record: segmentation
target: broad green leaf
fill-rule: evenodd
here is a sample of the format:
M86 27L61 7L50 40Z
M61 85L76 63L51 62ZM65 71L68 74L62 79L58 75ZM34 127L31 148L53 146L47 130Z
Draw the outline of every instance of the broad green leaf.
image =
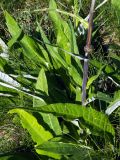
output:
M104 132L104 133L108 133L114 136L115 134L114 129L110 122L109 121L107 116L101 112L99 112L91 108L86 108L76 104L64 103L59 103L57 104L52 104L41 107L36 108L36 110L47 113L51 113L57 116L63 116L64 118L73 119L78 118L83 119L86 125L89 126L93 134Z
M68 23L62 19L60 15L56 12L57 6L54 0L51 0L49 4L49 9L50 7L49 14L51 19L54 25L57 41L57 44L59 48L58 49L59 55L60 53L65 60L66 60L67 64L71 65L71 56L66 52L70 52L78 54L79 53L78 50L77 46L76 39L73 27L71 22L69 23ZM80 64L77 59L78 65L79 66ZM60 13L66 13L62 11L61 11Z
M20 35L18 34L22 31L21 30L17 23L11 15L6 11L5 11L4 15L5 13L6 24L10 33L12 36L12 37L16 37L18 35Z
M22 30L21 28L20 31L19 29L16 35L15 35L9 40L8 45L10 48L15 44L13 43L16 43L18 39L22 36L23 36L22 33L23 35Z
M4 15L5 13L6 24L10 33L12 37L12 39L8 42L8 46L11 47L12 47L12 46L18 39L21 35L22 34L22 30L18 25L17 23L11 15L6 11L5 11Z
M61 135L62 133L60 125L58 121L57 117L52 114L47 114L49 113L45 114L47 113L40 113L40 114L43 118L44 121L50 128L55 134L56 135Z
M39 90L43 91L44 92L48 95L48 85L46 75L44 69L42 68L39 73L36 85L36 89Z
M36 151L40 152L38 151L41 150L46 151L46 154L48 151L48 153L50 152L55 154L55 153L59 155L70 155L72 156L76 154L80 154L82 159L83 159L84 156L84 158L90 153L88 152L92 149L90 148L89 147L77 144L68 143L60 142L52 142L48 141L50 142L46 142L41 145L40 145L36 147Z
M22 109L13 109L9 111L10 114L17 113L19 115L23 128L27 129L31 136L34 142L38 145L39 145L45 142L46 141L47 141L53 137L51 133L50 132L45 130L37 121L37 120L34 116Z

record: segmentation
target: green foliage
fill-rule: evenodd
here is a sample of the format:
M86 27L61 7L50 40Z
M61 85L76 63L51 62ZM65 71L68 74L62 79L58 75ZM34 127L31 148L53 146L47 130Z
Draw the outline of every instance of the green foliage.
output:
M52 138L52 134L44 130L44 128L40 125L38 123L36 119L34 118L36 117L34 117L25 111L23 110L18 109L14 109L9 112L10 113L18 113L19 117L20 115L21 122L23 127L28 130L29 134L30 133L33 140L33 141L37 143L37 145L44 143L44 141L47 141Z
M84 158L88 157L89 153L92 149L88 147L76 144L71 143L70 145L70 143L56 142L47 142L43 144L37 147L36 146L36 151L39 153L48 153L46 152L53 154L51 153L58 154L59 156L61 155L65 155L63 156L70 155L71 157L72 160L76 154L78 154L81 156L78 158L82 159L86 159ZM57 157L53 156L54 158L58 159Z
M4 114L3 111L13 114L13 120L15 125L21 126L28 131L35 144L31 148L29 147L33 154L33 159L42 159L46 160L50 159L73 160L79 159L83 160L88 159L109 159L115 159L115 157L118 153L118 146L119 140L116 138L120 136L117 131L119 126L118 121L115 121L113 112L117 114L117 118L119 118L119 105L120 101L119 92L119 55L108 52L108 56L102 56L104 55L100 48L103 46L95 47L95 52L90 57L90 67L87 87L88 99L86 108L81 105L82 76L83 72L82 65L80 61L84 46L84 36L79 35L77 28L80 22L84 28L88 28L88 23L78 14L80 11L84 12L84 17L88 11L89 6L86 6L85 10L81 7L86 5L88 1L82 2L79 9L79 2L75 0L63 2L63 6L55 0L49 0L49 9L44 10L48 12L50 24L53 27L51 31L52 35L46 34L46 30L39 21L39 16L36 22L36 29L37 35L32 36L26 35L24 28L20 27L14 18L6 10L4 13L7 27L11 37L8 43L11 56L14 55L18 57L15 61L13 56L7 61L0 57L0 85L0 92L2 95L0 103L0 115ZM95 25L93 37L93 42L101 35L97 35L100 26L99 17L102 17L105 12L99 13L97 12L98 16L95 20ZM0 157L2 159L28 159L28 154L25 155L14 155ZM71 12L65 11L63 9L64 4L73 5L73 9ZM14 148L14 142L11 148L9 148L10 153L19 145L19 139ZM18 121L20 121L21 125L15 121L16 113L18 116ZM111 114L110 118L104 113ZM94 102L90 101L90 97L94 99ZM13 130L9 133L14 136ZM115 6L115 2L112 1L112 5ZM113 125L113 120L117 124ZM9 135L8 130L5 135ZM79 40L82 42L80 47Z
M107 118L106 116L105 118L105 115L101 113L94 110L95 109L89 108L87 109L79 105L73 104L51 104L47 106L40 107L37 109L43 112L53 113L53 114L58 116L62 116L67 119L71 119L82 118L86 124L86 125L91 126L92 126L91 130L93 131L91 131L94 135L94 131L96 133L100 131L101 132L103 131L105 135L105 132L111 133L114 137L115 132L114 134L114 130L110 123L109 122Z

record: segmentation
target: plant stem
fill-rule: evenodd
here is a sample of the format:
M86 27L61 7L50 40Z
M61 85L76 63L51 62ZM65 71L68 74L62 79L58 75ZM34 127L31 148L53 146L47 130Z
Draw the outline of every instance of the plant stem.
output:
M83 73L83 77L82 92L82 105L85 106L86 104L86 90L88 75L88 65L89 57L88 57L91 52L92 48L91 50L91 44L92 30L93 20L93 16L95 5L96 0L92 0L91 5L90 11L89 16L90 14L89 20L89 24L87 36L86 46L84 48L85 53L85 57L86 59L84 61Z

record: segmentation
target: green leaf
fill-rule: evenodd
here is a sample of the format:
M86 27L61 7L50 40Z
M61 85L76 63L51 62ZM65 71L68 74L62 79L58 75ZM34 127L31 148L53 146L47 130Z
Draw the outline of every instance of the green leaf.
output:
M56 63L57 61L57 65L59 61L60 64L62 64L58 66L60 66L65 68L68 72L68 73L72 78L73 81L74 79L74 83L79 84L77 85L82 86L82 78L81 76L73 65L72 64L69 68L68 66L64 59L60 54L61 50L60 51L58 46L58 48L51 45L49 41L43 31L41 27L38 25L38 27L42 37L47 49L48 49L49 52L51 57L55 60ZM77 52L77 48L75 46L76 46L75 37L72 37L74 42L74 47L74 48L71 49ZM77 64L78 62L79 66L81 66L80 63L80 61L79 63L77 59ZM62 38L61 41L63 41ZM67 55L69 54L67 53L66 53ZM59 49L59 53L58 51ZM71 37L70 38L71 40Z
M52 157L52 158L60 160L61 159L61 155L59 154L58 154L51 152L45 151L40 149L36 149L36 152L41 155L46 155L44 156Z
M87 84L87 90L93 82L99 77L102 71L105 66L104 64L98 71L97 75L95 75L89 78Z
M53 137L51 133L50 132L45 130L37 121L37 120L34 116L22 109L13 109L9 111L10 114L17 113L19 115L23 128L27 129L31 136L33 140L33 141L37 143L37 145L39 145L45 142L46 141L47 141Z
M4 13L6 21L6 24L11 35L12 35L12 39L8 42L8 46L11 47L12 47L12 46L18 39L21 35L22 34L22 30L18 25L17 23L11 15L6 11Z
M41 111L39 112L51 113L57 116L63 116L65 118L70 119L74 119L78 118L83 119L86 125L89 126L93 134L97 134L102 132L110 134L114 136L115 134L114 128L113 127L109 121L106 115L101 112L99 112L91 108L86 108L76 104L63 103L59 103L57 104L52 104L41 107L35 108L34 109ZM101 137L101 134L100 135Z
M58 121L58 118L52 114L47 114L49 113L45 114L47 113L39 113L42 117L44 121L50 128L55 134L56 135L61 135L62 133L60 125Z
M74 28L71 21L69 21L70 33L69 35L71 36L69 40L70 41L71 53L76 53L74 54L79 55L79 52L77 44L76 39ZM74 58L77 63L78 66L80 70L81 70L82 70L82 66L80 60L76 58ZM83 71L81 71L81 72L82 72Z
M104 64L95 59L91 59L90 61L90 65L91 64L97 68L98 69L102 67L103 65Z
M42 65L43 67L48 68L49 68L49 62L48 62L43 58L41 53L43 52L41 51L39 46L33 39L26 35L25 35L18 41L20 41L20 45L21 45L24 51L25 56L26 56L37 65L40 66ZM11 47L20 36L22 32L16 21L14 19L8 12L5 12L5 17L7 26L9 31L12 36L13 37L9 43L9 44Z
M81 3L80 5L81 2L77 0L74 0L74 11L75 15L79 15L79 11L81 7ZM79 22L76 18L75 23L76 28L79 24Z
M71 63L71 55L66 52L70 52L75 53L77 54L79 53L78 51L77 42L76 44L76 39L73 27L71 22L69 23L68 23L61 18L60 14L56 12L57 11L61 13L68 13L63 11L57 10L57 6L54 0L50 0L49 7L49 14L54 26L55 31L57 40L58 49L58 53L61 55L68 65L72 64ZM78 64L80 64L79 62Z
M76 101L80 101L81 103L81 93L82 95L81 88L80 87L76 87Z
M17 23L11 15L6 11L4 13L6 21L6 24L10 33L12 36L12 37L16 37L18 35L20 35L18 34L22 31L21 30Z
M61 65L65 67L67 67L67 65L65 61L61 56L61 55L58 54L58 48L53 46L48 39L42 29L41 26L40 27L38 23L38 28L41 34L43 40L48 51L50 55L59 66L61 66ZM58 64L59 61L60 64Z
M23 32L22 33L22 29L21 29L17 32L16 36L15 34L13 38L10 39L12 40L9 40L8 45L10 48L12 47L14 43L16 43L19 38L21 37Z
M72 66L68 68L68 72L75 84L79 85L77 86L82 86L82 78L80 74L78 72L74 66Z
M112 114L119 106L120 108L120 99L118 100L117 100L111 103L106 110L105 113L108 115Z
M33 107L35 107L47 105L47 104L44 99L40 98L42 99L39 99L33 98Z
M76 38L74 30L74 28L71 21L69 21L70 32L71 32L70 36L71 36L69 40L70 40L71 52L77 54L79 54L78 46L77 45ZM80 62L79 61L79 63L80 63Z
M111 75L111 74L115 72L115 71L112 66L108 65L105 67L105 71L106 73Z
M24 51L25 56L26 56L36 64L36 65L41 66L41 65L46 68L49 68L49 63L39 54L42 53L40 49L38 44L36 43L38 42L36 42L31 38L30 37L25 35L20 41L20 45L21 45Z
M96 99L98 99L106 102L109 103L112 101L112 98L107 94L101 92L97 92Z
M115 92L113 100L108 107L105 112L108 116L109 115L113 113L119 106L120 108L120 90L116 92Z
M47 50L46 50L39 44L38 44L41 51L45 59L49 64L51 68L53 68L49 57L48 54Z
M36 85L36 89L44 92L48 95L48 87L46 75L44 69L42 68L39 73L39 74Z
M4 68L7 63L7 61L1 57L0 58L0 71L4 71Z
M60 142L52 142L48 141L50 142L45 142L45 143L36 147L36 151L39 152L39 150L42 150L47 152L45 153L49 152L48 153L50 152L55 154L55 153L59 155L70 155L72 156L76 154L80 154L82 159L83 159L83 157L85 158L89 153L89 152L91 149L89 147L77 144L68 143Z
M71 64L71 56L63 51L64 50L70 52L71 52L70 42L69 41L71 37L71 34L69 26L67 22L63 20L59 14L59 13L56 12L57 6L54 0L50 0L49 7L50 11L49 9L49 14L54 26L55 31L57 40L57 44L61 49L58 48L59 53L58 51L58 53L64 58L67 63L67 64Z

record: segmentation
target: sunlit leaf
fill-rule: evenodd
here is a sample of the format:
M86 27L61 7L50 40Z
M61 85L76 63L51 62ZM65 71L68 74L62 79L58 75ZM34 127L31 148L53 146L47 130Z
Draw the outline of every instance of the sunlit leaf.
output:
M21 32L21 30L17 23L11 15L6 11L3 13L5 14L6 24L10 33L12 36L12 37L16 37L18 35L20 34L17 34Z
M43 144L36 147L36 150L39 154L39 150L42 150L46 152L46 156L47 154L47 152L54 153L55 155L55 153L59 155L71 155L71 157L76 154L80 154L82 156L80 156L81 158L79 159L83 160L87 155L88 157L89 151L92 149L90 148L89 147L77 144L68 143L58 142L47 142Z
M36 85L36 89L40 90L44 92L48 95L48 85L46 75L44 69L42 68L39 73L39 74Z
M44 121L50 128L55 134L56 135L61 135L62 133L62 131L59 123L57 117L52 114L47 114L49 113L45 114L47 113L39 113L42 117Z
M87 126L89 126L93 134L104 132L104 133L108 133L114 136L115 132L113 127L109 121L106 115L105 115L101 112L99 112L91 108L86 108L76 104L65 103L61 104L59 103L57 104L52 104L41 107L36 108L36 110L47 113L51 113L57 116L63 116L64 118L71 119L82 118Z
M19 115L23 128L27 129L31 136L34 142L38 145L44 143L46 141L47 141L53 137L51 133L50 132L45 130L37 121L37 120L34 116L22 109L14 109L9 111L10 114L17 113Z

